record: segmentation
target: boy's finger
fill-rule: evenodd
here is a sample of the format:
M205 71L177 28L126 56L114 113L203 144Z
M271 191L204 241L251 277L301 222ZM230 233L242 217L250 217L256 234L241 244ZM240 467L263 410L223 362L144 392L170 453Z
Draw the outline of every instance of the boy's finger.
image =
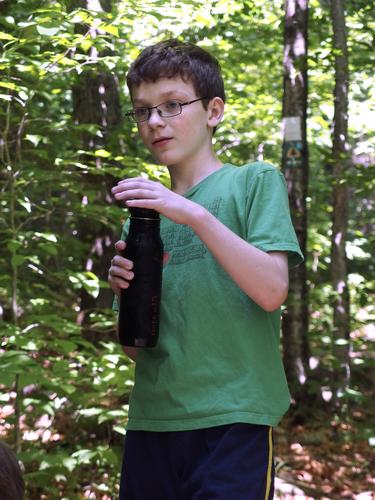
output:
M115 243L115 248L117 252L121 252L125 249L126 245L126 243L122 240L120 240Z
M114 268L124 268L130 271L133 267L133 262L130 260L121 256L122 255L116 255L112 258L111 263L110 270Z

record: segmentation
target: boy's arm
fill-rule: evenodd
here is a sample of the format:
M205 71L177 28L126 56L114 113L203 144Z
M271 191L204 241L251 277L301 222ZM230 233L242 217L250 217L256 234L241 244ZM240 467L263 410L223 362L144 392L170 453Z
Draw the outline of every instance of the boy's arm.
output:
M286 252L265 252L252 245L234 233L204 208L198 205L192 212L189 224L214 256L218 262L244 292L263 309L270 312L280 307L287 297L289 280L288 275L288 261Z
M139 348L136 347L122 346L122 348L124 352L128 357L134 361L136 361L137 356L139 352Z
M261 307L267 311L272 311L278 308L284 301L287 295L288 287L288 266L286 252L263 252L234 233L203 207L171 191L159 183L142 178L122 180L112 191L116 199L125 201L129 207L141 207L154 209L175 222L185 224L191 227L224 269L244 292Z

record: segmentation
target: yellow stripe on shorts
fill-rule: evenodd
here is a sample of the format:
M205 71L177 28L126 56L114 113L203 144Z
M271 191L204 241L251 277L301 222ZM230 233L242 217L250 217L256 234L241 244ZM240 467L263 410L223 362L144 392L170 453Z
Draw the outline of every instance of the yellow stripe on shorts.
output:
M272 427L270 427L269 430L268 440L269 444L269 448L268 465L267 472L266 485L265 500L268 500L270 492L271 486L272 465L273 453L273 448L272 431Z

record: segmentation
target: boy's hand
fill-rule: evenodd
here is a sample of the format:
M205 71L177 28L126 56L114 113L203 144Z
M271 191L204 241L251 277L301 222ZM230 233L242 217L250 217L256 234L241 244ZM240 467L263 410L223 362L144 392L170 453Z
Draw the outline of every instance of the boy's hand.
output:
M181 224L188 224L193 216L194 212L199 206L167 188L160 183L141 177L126 179L121 181L112 189L112 193L117 201L124 201L129 208L136 207L153 209L175 222Z
M133 262L121 256L121 254L126 246L126 242L120 240L115 243L115 248L118 254L114 256L111 262L108 275L108 281L113 291L117 295L119 295L121 290L129 287L129 282L134 278L134 274L132 270L133 266Z

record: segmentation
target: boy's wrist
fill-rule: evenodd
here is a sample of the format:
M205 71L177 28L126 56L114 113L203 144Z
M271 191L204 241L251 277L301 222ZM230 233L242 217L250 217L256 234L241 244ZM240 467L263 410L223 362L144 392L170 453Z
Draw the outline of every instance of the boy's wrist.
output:
M205 208L197 203L193 202L193 206L189 213L189 220L185 223L189 226L196 232L199 232L200 227L204 226L208 219L211 215Z

